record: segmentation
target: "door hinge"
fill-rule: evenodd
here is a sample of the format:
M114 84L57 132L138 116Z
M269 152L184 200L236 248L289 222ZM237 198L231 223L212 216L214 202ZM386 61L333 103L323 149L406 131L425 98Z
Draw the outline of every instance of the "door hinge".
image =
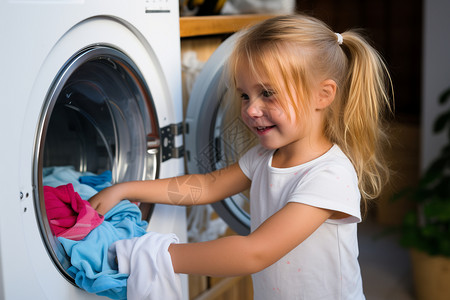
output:
M163 162L172 158L177 158L184 157L184 145L176 147L175 142L176 137L180 135L182 136L184 127L182 122L177 124L171 124L165 127L161 128L162 158Z

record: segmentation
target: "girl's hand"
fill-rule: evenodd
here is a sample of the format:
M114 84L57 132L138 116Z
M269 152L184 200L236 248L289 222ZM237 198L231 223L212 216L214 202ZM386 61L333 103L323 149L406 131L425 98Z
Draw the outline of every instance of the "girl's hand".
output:
M120 187L118 184L110 187L106 188L99 192L88 200L90 204L99 214L104 215L111 209L120 202L123 198L120 193Z

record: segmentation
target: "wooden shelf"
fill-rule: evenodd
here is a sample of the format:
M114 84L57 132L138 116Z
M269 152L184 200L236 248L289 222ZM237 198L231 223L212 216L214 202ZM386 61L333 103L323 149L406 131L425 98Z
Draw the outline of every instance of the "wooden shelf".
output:
M228 34L233 33L245 27L274 16L272 15L252 14L254 15L230 15L208 16L182 17L180 19L180 37L188 37L210 35Z

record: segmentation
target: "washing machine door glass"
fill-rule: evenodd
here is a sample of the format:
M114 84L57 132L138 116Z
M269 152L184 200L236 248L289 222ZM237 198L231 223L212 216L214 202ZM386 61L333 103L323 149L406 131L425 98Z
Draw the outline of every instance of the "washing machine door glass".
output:
M223 42L206 63L197 78L192 89L186 114L186 134L185 141L187 157L187 165L189 173L203 173L216 170L238 161L239 157L257 143L257 139L245 125L240 118L238 102L232 100L233 95L228 90L222 73L225 61L232 50L239 33L236 33ZM250 230L250 223L248 191L241 193L213 204L214 209L223 220L236 232L246 236Z
M43 186L55 187L71 183L82 199L86 200L93 195L92 190L82 187L77 191L82 176L90 179L90 186L97 190L117 182L146 179L153 179L157 176L159 157L159 129L150 93L137 67L131 59L121 52L113 48L104 46L97 46L82 50L72 57L61 70L49 92L42 111L40 124L36 139L34 177L35 185L39 187L36 199L37 214L42 236L50 254L62 273L72 280L65 270L70 266L69 260L50 227L43 192ZM148 219L152 207L141 205L146 208L143 214Z

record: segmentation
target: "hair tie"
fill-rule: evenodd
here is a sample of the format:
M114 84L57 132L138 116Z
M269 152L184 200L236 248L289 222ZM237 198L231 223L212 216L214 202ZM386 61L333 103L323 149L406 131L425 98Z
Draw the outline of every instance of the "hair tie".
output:
M335 34L337 37L337 41L339 45L342 45L343 41L343 38L341 34L339 33L335 33Z

